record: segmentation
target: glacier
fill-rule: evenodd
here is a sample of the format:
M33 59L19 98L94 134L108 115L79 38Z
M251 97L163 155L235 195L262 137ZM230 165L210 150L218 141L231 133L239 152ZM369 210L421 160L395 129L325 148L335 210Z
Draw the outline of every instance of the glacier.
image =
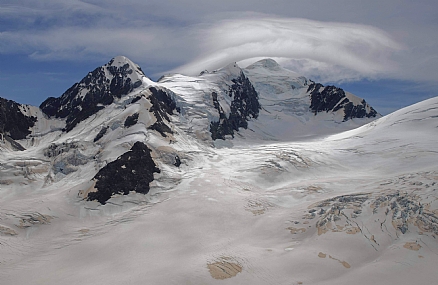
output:
M165 75L155 83L144 75L140 67L125 57L119 56L92 72L58 98L49 98L39 108L1 100L4 114L14 113L2 119L0 143L0 284L217 284L387 284L434 283L436 279L438 220L438 147L436 143L438 120L438 96L382 117L361 98L332 86L324 86L283 68L271 59L262 60L244 69L233 63L219 70L202 72L199 76ZM17 120L27 123L15 129Z

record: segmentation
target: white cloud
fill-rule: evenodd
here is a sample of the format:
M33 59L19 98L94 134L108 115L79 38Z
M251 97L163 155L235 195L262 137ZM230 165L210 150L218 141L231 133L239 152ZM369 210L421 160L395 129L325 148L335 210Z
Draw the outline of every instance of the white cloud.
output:
M309 59L294 59L282 57L269 57L279 63L283 67L287 69L295 71L297 73L315 81L324 83L331 82L344 82L357 81L362 79L365 77L359 72L355 72L347 68L322 62ZM255 57L242 60L237 62L240 67L245 68L255 62L267 58L265 57Z
M204 41L202 45L203 54L192 62L174 70L184 73L193 74L205 69L215 69L225 65L230 62L260 57L283 57L283 64L299 72L316 75L326 73L327 79L338 80L346 75L351 79L355 79L359 77L371 77L395 70L397 66L390 58L393 53L401 50L401 46L383 31L370 26L351 24L313 21L304 19L294 19L265 17L266 18L225 20L200 32ZM286 62L285 58L292 59Z
M46 30L37 31L7 32L0 33L0 52L5 53L24 52L30 54L31 58L38 60L81 60L93 58L110 58L116 55L123 54L145 64L171 66L183 65L171 71L189 74L196 74L205 69L213 70L233 62L259 57L273 57L282 58L281 62L284 66L304 75L322 81L356 80L362 78L372 78L381 74L395 72L397 64L389 59L393 53L401 49L400 45L390 38L385 32L370 26L314 21L303 19L295 19L263 17L259 13L256 18L223 20L216 23L192 25L187 27L149 26L143 28L135 27L113 27L95 26L86 29L74 26L64 27L51 27Z
M271 57L282 58L282 65L311 78L317 78L322 81L345 81L366 78L385 78L436 81L438 68L437 47L438 30L432 20L434 2L427 0L428 5L411 4L406 0L398 8L397 17L387 17L393 11L394 4L373 0L367 2L335 0L329 2L321 0L311 0L298 3L284 0L269 2L259 0L251 2L236 0L223 2L184 0L170 5L158 0L145 1L137 0L118 1L112 0L49 0L43 1L21 0L5 0L0 6L0 54L26 54L37 60L53 60L82 61L92 59L103 61L120 54L127 56L155 74L168 70L194 74L205 69L216 69L231 62L260 57ZM298 15L303 15L320 21L292 18ZM347 23L355 21L369 25ZM273 14L261 14L256 11ZM347 7L351 13L346 13Z

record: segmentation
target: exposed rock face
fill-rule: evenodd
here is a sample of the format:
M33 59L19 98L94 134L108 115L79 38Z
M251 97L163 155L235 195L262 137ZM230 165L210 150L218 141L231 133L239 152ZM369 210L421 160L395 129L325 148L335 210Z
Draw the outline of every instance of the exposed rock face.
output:
M148 98L152 105L150 112L153 112L155 117L157 120L154 124L149 127L149 129L155 130L159 132L163 137L167 137L166 133L173 133L171 129L168 125L166 125L164 121L170 122L170 119L168 115L173 115L175 110L179 112L179 110L176 106L176 104L168 93L170 91L163 89L158 89L154 87L150 87L149 89L152 93Z
M344 103L344 113L345 113L344 117L344 121L347 121L348 119L357 118L361 118L368 117L366 118L376 117L378 114L376 110L367 104L367 102L363 99L361 102L361 104L355 105L352 102Z
M10 137L14 140L18 140L26 138L27 135L31 133L30 128L32 128L37 120L36 117L30 116L25 115L22 111L23 108L27 108L27 106L17 103L11 100L0 98L0 133Z
M179 156L177 154L175 157L175 161L174 166L179 167L181 165L181 161Z
M344 111L344 115L343 122L353 118L366 118L376 117L378 114L375 109L368 105L364 99L359 103L355 103L351 101L346 95L343 89L332 86L328 86L324 87L322 84L313 82L308 88L311 98L311 102L310 109L315 115L320 112L335 112L341 109L345 110Z
M128 128L131 126L135 125L138 121L139 115L140 114L136 113L132 115L127 117L125 121L124 126Z
M234 136L234 131L238 131L240 127L247 129L248 125L248 121L252 118L257 119L261 107L258 99L258 95L253 86L246 76L242 72L238 78L232 80L233 83L228 91L229 97L233 98L230 108L230 113L228 117L227 116L219 102L217 93L213 92L212 95L213 103L215 108L219 114L219 122L211 122L210 127L211 136L213 140L220 139L225 139L226 135Z
M86 119L114 101L114 98L120 98L130 92L134 89L142 85L141 77L144 75L140 68L124 57L116 57L107 64L92 71L87 76L67 90L61 97L57 98L51 97L44 101L40 106L41 110L47 115L51 117L62 118L67 118L65 130L67 132L71 130L80 122Z
M107 132L109 128L107 125L106 127L104 127L102 128L94 139L93 141L96 142L100 140Z
M108 199L110 199L113 194L120 194L127 195L131 191L146 194L149 192L149 183L153 181L154 179L153 173L160 173L160 169L157 167L150 154L150 150L143 142L136 142L131 149L116 160L108 164L98 172L94 178L96 182L95 187L98 192L89 192L87 200L96 200L102 204L105 204Z

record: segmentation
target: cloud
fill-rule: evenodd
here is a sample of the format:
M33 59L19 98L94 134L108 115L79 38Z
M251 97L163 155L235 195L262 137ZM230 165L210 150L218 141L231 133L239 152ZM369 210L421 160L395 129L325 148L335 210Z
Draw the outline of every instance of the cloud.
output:
M358 81L364 79L364 75L360 72L356 72L344 67L323 62L307 59L294 59L282 57L270 57L282 66L282 67L293 71L308 78L321 83L342 83L354 81ZM255 62L267 58L265 57L256 57L243 60L237 62L240 67L244 68L254 63ZM371 75L366 79L373 79Z
M47 0L39 2L19 0L0 5L0 54L17 55L26 55L31 59L38 61L89 61L104 62L117 55L126 55L142 65L143 69L155 73L166 70L185 63L200 51L196 49L191 29L177 23L168 23L150 15L153 11L153 6L147 7L144 2L128 1L130 3L121 3L114 1ZM2 18L6 20L2 26Z
M86 61L91 59L101 62L119 54L126 55L141 65L145 71L159 74L167 71L194 74L206 69L216 69L234 61L249 60L262 57L278 57L284 66L304 75L325 82L381 78L410 79L435 82L438 69L437 44L438 32L435 24L431 23L433 6L416 5L404 0L406 5L400 6L396 16L388 17L388 13L393 13L393 3L370 0L366 2L336 0L332 1L314 0L297 3L285 0L277 0L272 3L259 0L251 2L236 0L223 0L226 2L184 0L170 5L158 0L145 1L129 0L123 2L112 0L50 0L42 1L20 0L6 0L0 7L0 54L26 54L33 60ZM319 20L300 19L297 14ZM368 24L347 23L355 21Z
M174 70L184 73L194 74L204 69L213 69L218 68L232 61L241 61L249 58L268 57L278 57L292 59L286 64L302 71L312 71L320 70L325 72L334 67L338 73L344 74L348 71L356 76L370 77L394 70L397 64L389 59L393 53L399 51L402 47L383 31L370 26L340 23L314 21L303 19L295 19L264 17L266 18L226 20L200 32L204 39L202 46L203 54L192 62Z
M392 40L385 32L370 26L273 17L258 14L249 17L178 27L173 26L149 25L138 27L134 24L117 26L95 25L85 29L81 26L51 27L44 30L0 33L0 53L15 53L20 50L36 60L70 60L105 59L121 54L148 65L179 66L170 71L193 75L205 69L211 70L219 68L232 62L261 57L273 57L282 58L281 62L284 66L304 75L324 82L376 77L380 74L395 72L397 66L389 57L395 52L401 50L401 45Z

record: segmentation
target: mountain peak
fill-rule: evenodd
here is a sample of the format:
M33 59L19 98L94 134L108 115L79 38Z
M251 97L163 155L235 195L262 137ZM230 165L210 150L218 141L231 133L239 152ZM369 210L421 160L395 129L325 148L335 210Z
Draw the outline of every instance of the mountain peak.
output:
M111 59L105 66L110 66L117 67L119 68L124 66L129 67L134 70L140 73L144 76L144 74L139 65L135 64L135 63L125 56L123 56L119 55Z
M65 130L70 131L79 122L94 114L105 106L110 104L116 99L126 95L135 89L143 85L143 81L146 77L140 67L125 56L117 56L104 65L87 74L80 82L75 84L64 93L61 97L57 98L50 97L39 106L41 110L50 117L67 118L66 122L67 124Z
M268 74L277 74L275 75L283 74L288 77L292 78L296 78L300 77L304 79L306 79L301 75L288 69L283 68L283 67L274 60L270 58L266 58L258 61L252 64L244 69L254 74L259 74L263 75Z
M132 63L133 65L133 63L130 59L125 56L119 55L120 56L116 56L110 60L109 64L112 65L116 64L121 65L128 63Z
M283 69L276 61L270 58L266 58L258 61L252 64L245 69L249 69L262 68L273 70L276 70Z
M242 70L238 65L236 62L233 62L216 71L216 72L221 73L227 74L229 76L240 76Z

